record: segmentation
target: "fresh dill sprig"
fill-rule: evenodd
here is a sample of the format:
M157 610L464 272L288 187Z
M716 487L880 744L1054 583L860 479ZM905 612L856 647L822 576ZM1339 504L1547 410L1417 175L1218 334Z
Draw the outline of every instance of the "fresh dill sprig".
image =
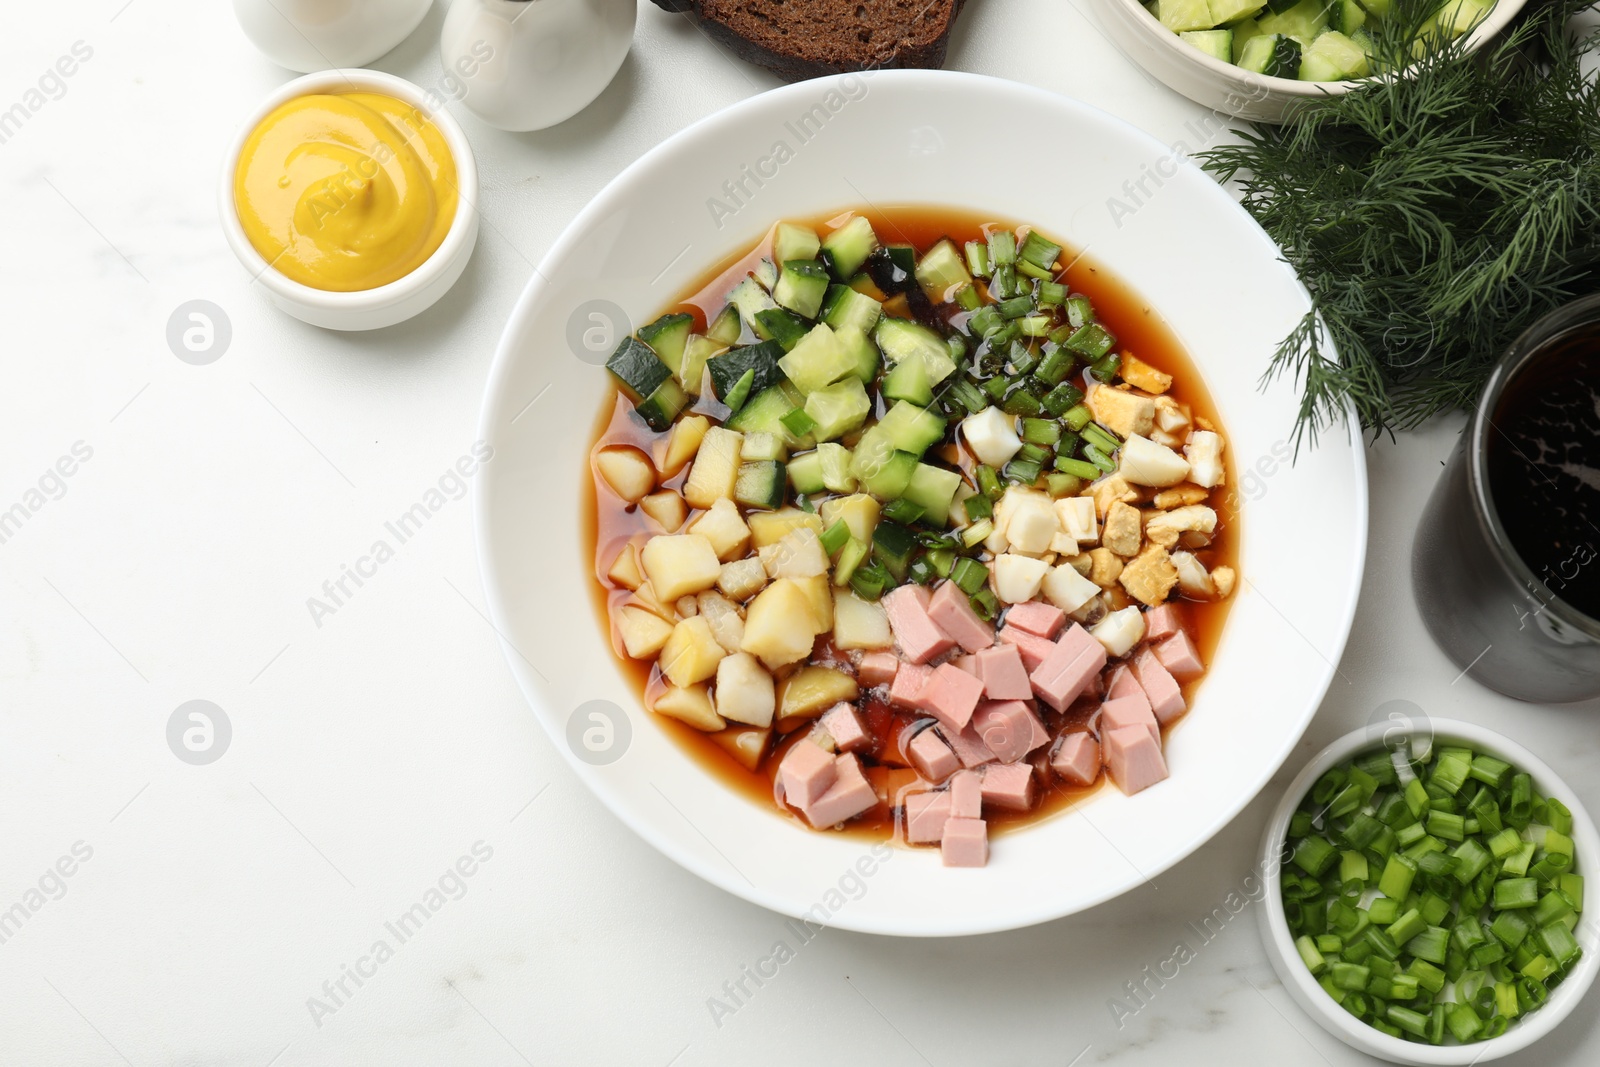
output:
M1238 179L1244 206L1277 242L1311 295L1313 310L1275 351L1266 378L1291 373L1303 392L1295 439L1311 439L1351 402L1363 426L1376 432L1416 426L1439 412L1473 407L1491 367L1512 340L1543 313L1600 286L1600 88L1579 62L1593 42L1572 38L1566 23L1594 0L1533 0L1514 27L1469 56L1462 37L1412 55L1439 0L1397 0L1394 15L1376 39L1375 69L1404 70L1307 106L1280 126L1241 131L1244 143L1203 152L1202 165L1221 180Z

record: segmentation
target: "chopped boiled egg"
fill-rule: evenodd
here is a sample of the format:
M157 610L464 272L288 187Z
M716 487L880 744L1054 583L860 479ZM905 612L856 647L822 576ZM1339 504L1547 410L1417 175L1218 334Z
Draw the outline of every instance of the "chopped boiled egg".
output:
M1184 593L1194 597L1209 598L1216 593L1215 585L1209 573L1196 556L1186 551L1171 552L1170 559L1177 571L1179 585Z
M981 462L997 468L1009 462L1022 447L1022 443L1015 431L1014 420L996 407L989 407L978 414L969 416L961 422L962 435L967 446Z
M1190 434L1184 450L1191 467L1189 477L1195 484L1208 488L1214 487L1223 481L1224 473L1221 459L1223 447L1222 437L1213 431L1197 430Z
M1043 580L1041 587L1045 598L1064 612L1070 613L1076 611L1100 593L1100 588L1069 563L1063 563L1051 569Z
M1207 505L1188 505L1152 515L1146 524L1145 532L1150 541L1169 548L1175 544L1182 533L1193 531L1209 535L1215 531L1217 519L1216 512Z
M1130 606L1120 610L1112 612L1091 628L1090 632L1106 649L1111 656L1122 656L1129 652L1143 637L1145 630L1145 623L1142 611L1137 606Z
M1189 462L1170 448L1134 433L1126 438L1120 451L1120 465L1118 472L1128 483L1156 487L1169 487L1184 481L1189 474Z
M1052 540L1060 529L1052 502L1047 494L1029 490L1012 490L1007 496L1015 495L1016 499L1005 526L1004 533L1013 551L1036 556L1051 550Z
M1041 560L1022 555L1007 553L997 557L994 563L995 591L1000 601L1007 603L1022 603L1032 599L1039 591L1043 580L1050 569L1050 565Z
M1064 533L1074 539L1078 545L1095 543L1099 538L1095 502L1092 497L1078 496L1057 500L1054 505L1059 526Z

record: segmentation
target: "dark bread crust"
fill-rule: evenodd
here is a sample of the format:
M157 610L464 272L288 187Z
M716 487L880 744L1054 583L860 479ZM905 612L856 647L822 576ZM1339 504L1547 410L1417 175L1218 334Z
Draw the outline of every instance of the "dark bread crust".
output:
M788 81L873 69L943 67L948 39L965 0L653 0L668 11L681 11L698 20L710 37L743 60L762 66Z

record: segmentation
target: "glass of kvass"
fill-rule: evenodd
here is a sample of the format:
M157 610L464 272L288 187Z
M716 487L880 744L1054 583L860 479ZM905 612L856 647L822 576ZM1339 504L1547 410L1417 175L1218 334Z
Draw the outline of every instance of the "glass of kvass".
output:
M1540 320L1516 340L1494 370L1468 428L1426 507L1413 548L1413 583L1422 616L1435 640L1456 664L1481 683L1516 699L1549 703L1572 702L1600 696L1600 294L1570 303Z

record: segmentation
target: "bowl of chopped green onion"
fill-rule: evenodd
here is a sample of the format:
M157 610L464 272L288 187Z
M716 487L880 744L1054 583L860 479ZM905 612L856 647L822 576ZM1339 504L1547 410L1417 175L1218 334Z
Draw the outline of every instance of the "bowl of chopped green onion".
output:
M1394 1062L1421 1065L1478 1064L1524 1049L1559 1024L1581 1000L1600 965L1594 925L1583 921L1586 882L1593 884L1600 839L1573 791L1529 751L1489 729L1458 721L1434 720L1429 730L1377 737L1371 728L1349 733L1323 750L1293 781L1268 826L1263 845L1263 870L1279 879L1260 914L1269 957L1286 989L1323 1027L1360 1051Z

